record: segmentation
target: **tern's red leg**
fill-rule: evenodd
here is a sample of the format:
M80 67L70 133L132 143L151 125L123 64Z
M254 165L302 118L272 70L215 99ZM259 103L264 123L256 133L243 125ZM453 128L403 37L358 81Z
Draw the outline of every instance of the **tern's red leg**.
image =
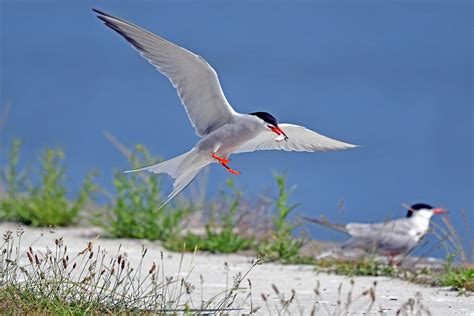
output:
M236 175L240 175L240 172L234 170L227 165L230 161L231 160L223 157L220 157L218 156L214 153L210 156L214 159L218 160L221 165L227 169L227 171L231 173Z
M223 167L225 167L227 170L229 172L236 175L240 175L240 172L233 169L228 166L227 164L221 163Z
M388 260L389 266L394 267L395 267L395 268L399 266L399 263L396 262L395 259L396 254L394 253L390 253L389 256Z
M221 157L217 155L214 152L211 156L212 158L217 160L222 164L227 164L231 161L230 160L224 157Z

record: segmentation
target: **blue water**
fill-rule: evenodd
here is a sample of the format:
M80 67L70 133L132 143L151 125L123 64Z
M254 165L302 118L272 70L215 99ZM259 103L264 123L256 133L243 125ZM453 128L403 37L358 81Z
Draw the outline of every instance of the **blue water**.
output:
M285 2L237 1L224 4L219 1L186 2L182 1L86 1L4 1L0 2L1 18L0 107L11 101L12 109L6 126L0 133L1 148L5 148L14 136L24 139L23 162L35 159L45 147L63 147L66 152L72 187L77 189L87 171L94 168L100 171L99 183L112 191L112 169L127 169L127 161L102 135L108 130L128 146L141 142L163 158L170 158L190 149L197 139L174 90L168 81L143 59L121 38L97 20L90 8L98 8L134 22L203 56L217 71L228 100L237 110L245 113L261 110L270 112L282 122L298 123L335 138L362 145L356 150L326 153L259 152L233 156L232 167L243 173L234 179L238 186L250 192L274 190L272 171L287 172L289 184L297 186L290 201L302 203L294 213L315 216L323 214L336 221L374 221L404 215L401 203L426 202L451 210L450 218L465 240L474 238L464 225L473 223L473 6L471 1L429 1L379 3L372 1L353 3L345 1ZM229 174L216 164L211 169L207 193L208 198L216 196ZM307 226L314 238L339 239L343 237L320 228ZM338 210L340 199L345 201L344 217ZM469 219L463 219L458 213L464 209ZM0 164L6 160L1 152Z

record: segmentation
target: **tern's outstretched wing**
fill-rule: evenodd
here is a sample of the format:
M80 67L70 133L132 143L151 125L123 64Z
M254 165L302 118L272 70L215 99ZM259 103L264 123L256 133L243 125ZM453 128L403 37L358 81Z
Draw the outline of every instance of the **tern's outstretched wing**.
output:
M356 147L356 145L346 143L333 139L327 137L301 126L290 124L279 124L279 127L285 132L288 137L287 141L283 140L279 141L275 141L275 134L270 131L261 133L260 135L242 145L235 153L249 152L259 150L279 150L277 149L288 151L305 151L309 152L318 151L325 151L347 149Z
M98 10L93 9L101 20L108 26L124 37L144 57L172 82L177 91L192 124L199 136L204 136L230 121L235 112L225 98L215 71L203 58L193 53L133 24Z

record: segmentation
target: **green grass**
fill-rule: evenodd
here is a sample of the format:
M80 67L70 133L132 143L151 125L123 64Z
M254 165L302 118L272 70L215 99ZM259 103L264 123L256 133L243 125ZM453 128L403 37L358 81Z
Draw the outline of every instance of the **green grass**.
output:
M445 272L440 278L440 284L444 286L448 286L462 293L466 292L466 290L474 292L474 268L455 267L453 263L455 256L456 258L457 253L449 254L445 268Z
M107 210L98 212L95 215L94 223L107 231L111 236L119 238L133 238L155 240L167 240L175 237L177 233L181 230L181 221L191 211L190 206L184 206L180 208L172 208L168 205L160 209L164 201L161 197L159 182L159 175L152 175L141 172L137 173L125 174L121 171L116 171L113 182L117 192ZM155 163L157 159L151 157L147 149L141 145L137 145L134 153L130 155L129 159L132 168L136 168Z
M221 195L221 203L218 203L219 212L212 212L220 217L219 221L212 219L205 225L205 234L201 236L193 233L189 232L183 237L179 237L166 241L164 246L171 250L178 251L184 248L187 251L194 251L196 248L200 250L216 253L232 253L251 248L254 243L254 238L240 236L236 230L237 219L236 219L241 201L242 196L242 192L237 189L232 179L227 179L227 188L232 192L230 196L223 191Z
M7 189L7 197L1 201L1 217L6 220L17 220L28 225L37 226L64 226L72 224L77 221L79 213L89 200L92 193L96 191L96 187L93 183L93 174L89 172L80 190L77 198L73 201L69 200L66 185L67 180L66 169L63 163L64 157L64 152L59 149L47 149L43 154L38 163L37 174L33 175L37 180L36 185L32 185L32 180L28 178L29 174L25 172L21 173L17 172L22 142L16 139L13 144L9 154L9 163L6 174L4 177ZM27 186L27 190L22 191Z
M343 259L327 259L319 260L316 264L316 270L319 270L333 272L337 274L353 276L395 276L397 273L397 269L392 266L376 262L373 258L360 258L355 260Z
M31 245L21 254L21 239L25 231L20 227L16 232L6 231L3 236L3 241L0 245L0 309L3 314L114 314L118 313L133 314L186 314L206 312L221 313L240 308L235 306L235 300L242 290L242 283L253 268L261 263L261 259L254 260L247 271L234 276L234 284L207 299L193 301L192 296L196 288L188 280L193 267L191 262L188 270L184 270L182 254L177 270L173 269L173 275L164 275L166 268L163 253L157 257L161 260L145 267L144 263L148 250L142 246L140 263L131 263L119 247L115 254L111 254L90 242L79 253L71 253L61 238L55 239L54 244L46 249L34 249ZM228 279L228 274L222 277Z
M307 240L304 238L294 238L295 229L302 225L301 223L295 222L291 222L287 219L290 214L297 206L296 204L292 205L288 204L288 199L292 191L287 189L285 176L281 175L275 174L275 178L277 183L278 191L275 201L276 214L273 219L274 228L269 239L263 240L257 248L258 252L264 254L268 261L269 260L279 261L283 263L313 263L312 259L308 257L304 257L300 256L300 250Z

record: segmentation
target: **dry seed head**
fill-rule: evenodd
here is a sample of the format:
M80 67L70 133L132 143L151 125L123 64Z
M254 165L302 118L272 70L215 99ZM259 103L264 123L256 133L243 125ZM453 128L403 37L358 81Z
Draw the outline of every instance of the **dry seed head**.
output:
M21 223L20 223L17 229L17 237L21 237L24 233L24 230Z
M281 294L280 293L278 289L275 284L272 284L272 288L277 295Z
M119 266L121 263L122 259L122 255L119 255L117 261Z
M113 275L115 271L115 268L112 268L111 273L111 275Z
M76 268L77 264L78 263L74 263L72 269L72 270Z
M65 258L62 259L63 264L63 268L66 269L67 267L67 262Z
M121 267L122 271L125 267L125 260L122 260Z
M153 262L152 266L149 271L149 274L152 274L156 269L156 264L157 263Z
M292 289L292 295L288 301L287 304L291 304L293 301L296 295L296 293L294 289Z
M31 254L29 253L31 252L27 252L28 260L29 258L30 263L33 263L33 259Z
M11 238L13 232L11 230L7 230L4 234L3 236L4 240L5 241L9 241Z
M33 251L31 245L29 248L29 251L32 255L33 253Z
M90 253L92 251L93 245L92 241L89 241L88 244L87 249Z
M243 273L239 272L234 276L233 280L234 282L234 287L238 287L240 283L242 280L242 274Z
M267 300L266 294L265 296L262 292L261 294L262 300L266 302Z
M100 273L100 275L103 275L104 274L106 270L104 268Z
M34 256L36 264L39 265L40 263L38 256L35 254Z
M94 252L90 252L89 259L92 259Z

